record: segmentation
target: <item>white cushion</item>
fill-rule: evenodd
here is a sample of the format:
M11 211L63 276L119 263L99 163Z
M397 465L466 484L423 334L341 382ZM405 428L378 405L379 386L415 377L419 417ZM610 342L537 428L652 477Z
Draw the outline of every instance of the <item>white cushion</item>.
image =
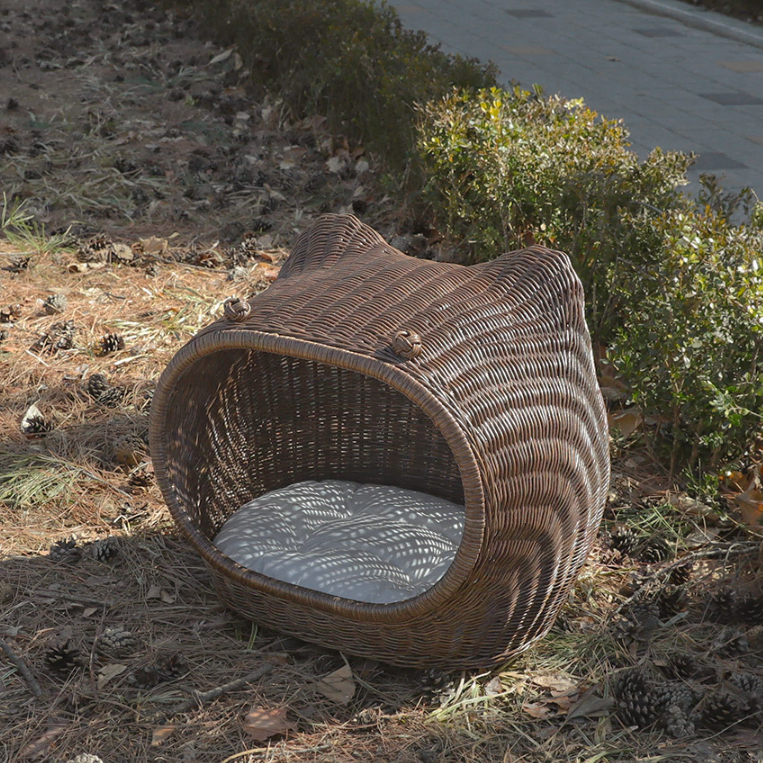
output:
M345 598L372 603L390 603L419 595L439 580L453 561L463 534L465 511L463 506L424 493L391 486L369 485L346 481L326 480L300 482L265 494L245 504L227 520L214 540L218 549L239 564L273 578Z

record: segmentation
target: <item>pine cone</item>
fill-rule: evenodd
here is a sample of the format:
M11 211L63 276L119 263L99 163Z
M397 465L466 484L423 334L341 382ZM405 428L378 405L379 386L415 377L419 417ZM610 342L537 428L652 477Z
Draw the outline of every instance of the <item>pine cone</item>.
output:
M628 556L632 553L636 546L640 537L639 532L632 528L624 525L618 525L610 532L610 547L618 551L624 556Z
M682 585L686 583L690 580L693 568L692 562L687 562L671 570L669 578L669 582L674 585Z
M120 385L115 385L105 390L97 399L98 404L111 408L116 408L123 402L126 396L126 390L124 386Z
M679 679L687 679L693 677L697 670L697 666L692 656L685 654L677 653L669 656L664 671L669 677Z
M723 628L721 632L716 637L711 644L711 648L718 656L731 658L743 655L749 653L749 645L745 634L740 630L733 628Z
M171 681L187 673L189 668L184 658L179 654L175 654L168 657L162 658L152 665L139 668L130 676L129 680L140 688L147 689L153 688L161 683Z
M44 659L49 668L54 671L61 673L69 673L81 665L81 652L76 646L72 645L71 640L67 640L51 646L46 650Z
M727 676L727 681L742 692L747 701L747 707L748 713L758 713L763 707L763 681L759 676L749 673L735 673Z
M49 558L57 562L64 562L72 564L77 563L81 559L82 553L81 548L77 546L76 540L73 538L57 541L50 549L49 554Z
M663 722L665 729L669 736L678 739L688 737L694 735L696 728L694 723L684 710L674 705L669 705L666 709Z
M76 254L78 260L82 262L110 262L113 255L113 244L109 239L102 235L92 237L89 241L82 244L79 248Z
M158 665L159 669L167 676L169 680L181 677L189 672L190 667L184 657L178 653L166 656L159 660Z
M125 346L124 338L120 335L115 333L110 333L101 337L95 349L95 354L99 356L104 356L116 351L123 350Z
M698 725L713 730L723 730L743 720L748 714L747 702L742 698L723 691L716 691L706 697L698 709Z
M145 387L140 392L138 399L136 399L135 404L136 407L141 413L150 411L150 409L153 399L155 391L155 387Z
M423 672L421 679L420 689L423 696L429 701L440 701L445 697L450 694L454 687L453 675L437 669L430 669Z
M107 628L98 640L96 647L99 652L110 656L119 658L126 657L134 653L137 649L139 645L139 641L134 634L120 626L116 626Z
M724 624L734 622L736 618L736 597L732 589L723 589L718 591L710 597L705 612L705 619Z
M9 323L21 317L22 313L22 306L19 304L15 304L0 308L0 323Z
M763 624L763 597L757 594L749 593L742 598L737 604L736 613L738 619L742 622L749 625L753 625Z
M105 391L112 388L105 375L98 373L96 373L91 375L88 379L86 386L87 393L94 399L97 401Z
M660 620L669 620L677 614L686 608L687 595L684 588L676 586L667 586L659 591L655 598L655 603L658 609Z
M667 685L660 690L664 702L665 709L660 723L671 737L680 738L692 735L695 731L695 725L690 716L691 711L699 699L698 693L682 682L676 682Z
M53 429L53 424L49 421L45 419L43 415L35 405L31 405L26 411L20 425L21 432L29 438L35 438L42 437Z
M134 467L138 466L144 459L146 455L146 449L144 441L137 435L133 433L128 433L115 439L112 446L112 454L114 461L123 466Z
M645 673L637 667L622 674L614 689L614 694L617 701L617 715L626 726L635 726L641 729L650 727L658 720L666 708L667 698L665 692L658 691Z
M151 689L162 683L166 680L161 671L156 666L144 666L136 669L128 678L129 682L142 689Z
M664 561L672 556L672 549L666 540L659 536L653 536L646 541L638 550L638 556L639 560L650 564Z
M689 685L682 681L677 681L668 684L661 689L662 695L667 708L669 706L675 707L686 713L690 711L700 698L700 695Z
M69 321L54 323L46 333L41 335L31 347L31 351L38 353L54 354L60 350L67 350L73 348L73 339L76 329L73 321Z
M146 489L152 484L154 477L153 473L146 468L142 467L137 469L130 474L127 483L129 488L135 490Z
M98 561L104 562L108 562L119 556L119 542L116 536L110 536L106 538L94 541L90 546L90 551L93 558Z
M62 313L67 307L67 300L64 294L50 294L45 300L43 306L46 313L50 315Z

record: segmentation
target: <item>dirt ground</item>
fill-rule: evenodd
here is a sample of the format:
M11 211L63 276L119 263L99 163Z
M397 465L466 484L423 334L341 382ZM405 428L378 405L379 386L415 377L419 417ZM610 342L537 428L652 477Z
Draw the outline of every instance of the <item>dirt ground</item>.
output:
M226 297L255 295L273 281L297 234L323 211L352 211L410 252L427 249L421 236L399 235L402 216L369 155L325 131L321 119L292 123L279 105L251 93L237 53L214 46L191 19L141 2L6 0L0 12L0 185L4 195L0 245L0 760L92 763L367 760L400 763L681 760L758 761L763 749L763 606L759 538L738 513L739 495L754 495L757 456L730 476L726 500L670 493L658 463L623 437L614 441L615 475L602 533L562 615L547 638L521 658L489 674L453 674L396 669L287 638L244 620L218 602L201 561L175 531L153 479L146 432L152 390L160 371L183 343L218 314ZM644 703L668 709L659 692L688 689L682 728L655 720L616 687L638 666Z

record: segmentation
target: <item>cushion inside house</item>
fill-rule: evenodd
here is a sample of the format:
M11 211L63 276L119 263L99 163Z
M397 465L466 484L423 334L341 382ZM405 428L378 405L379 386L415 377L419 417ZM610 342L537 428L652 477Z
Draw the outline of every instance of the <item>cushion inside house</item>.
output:
M372 603L390 603L414 597L432 587L443 575L454 559L463 535L465 512L464 506L427 494L394 486L366 484L337 480L299 482L267 493L245 504L226 521L213 541L220 551L246 568L289 583L349 599Z

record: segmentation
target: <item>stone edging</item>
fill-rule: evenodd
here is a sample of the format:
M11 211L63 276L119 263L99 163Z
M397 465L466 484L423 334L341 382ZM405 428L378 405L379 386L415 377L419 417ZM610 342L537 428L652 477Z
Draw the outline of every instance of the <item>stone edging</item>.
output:
M687 7L684 3L668 2L664 0L617 0L650 13L669 17L689 26L707 31L717 35L726 37L758 48L763 49L763 29L759 32L748 29L749 25L735 19L728 19L714 12Z

